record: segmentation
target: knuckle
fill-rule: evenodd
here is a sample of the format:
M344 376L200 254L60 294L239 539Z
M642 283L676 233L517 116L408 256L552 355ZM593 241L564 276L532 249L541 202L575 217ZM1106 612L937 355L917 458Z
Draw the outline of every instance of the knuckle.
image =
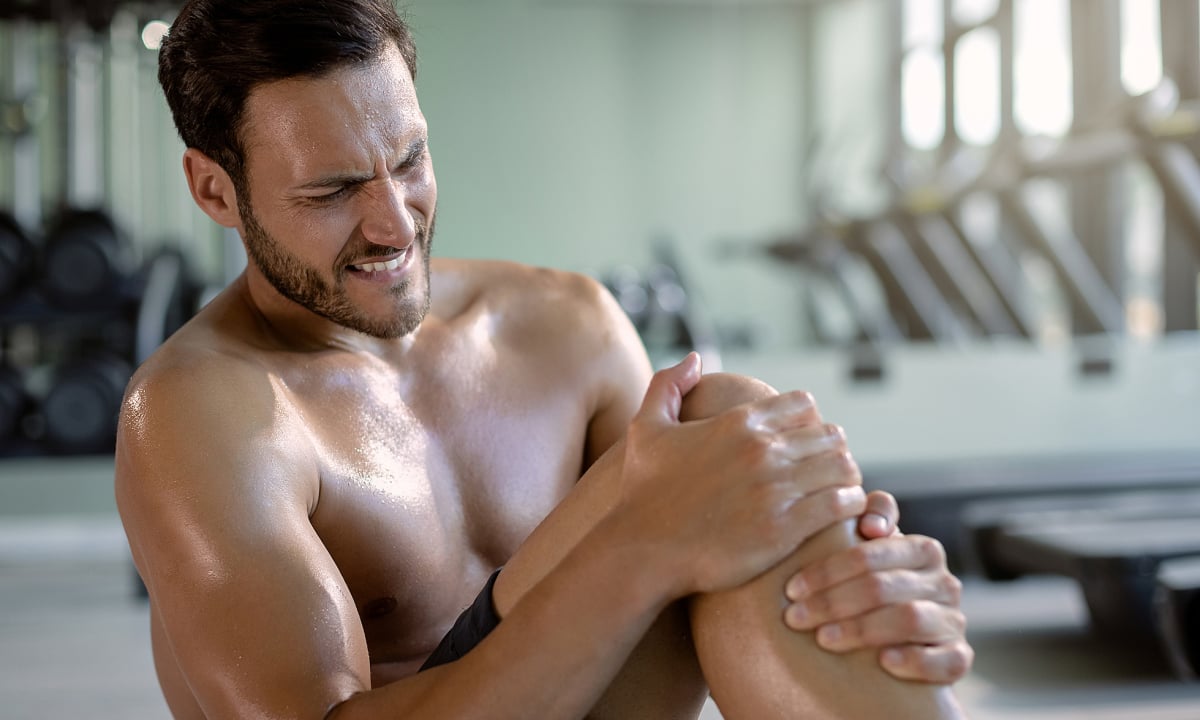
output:
M788 393L789 397L797 401L799 404L806 405L810 411L816 411L818 410L815 396L811 392L803 390L795 390Z
M846 484L862 485L862 476L861 471L856 461L848 449L837 453L836 460L839 474L843 480L849 481Z
M759 433L755 433L748 436L743 443L742 452L744 461L751 467L760 467L765 465L771 454L773 447L773 443L770 437Z
M839 519L848 519L857 515L859 509L850 497L840 492L835 491L821 492L819 496L823 498L823 503L826 507L822 514Z
M733 407L725 411L721 416L721 421L738 429L745 429L752 425L755 413L753 407L748 404L742 404Z
M948 655L946 662L946 671L952 678L959 678L965 675L973 665L974 655L973 649L965 643L960 643Z
M934 538L926 536L915 536L921 556L927 560L927 564L941 566L945 565L946 559L946 554L942 543Z
M867 576L863 584L863 593L864 599L875 605L885 603L890 594L890 583L886 577L878 574L872 574Z
M943 579L943 590L944 596L948 598L949 602L954 605L958 605L961 601L963 586L962 581L953 574L947 573Z
M968 622L965 614L960 610L956 610L952 615L951 623L954 630L960 637L964 635L966 631Z
M906 633L915 634L923 628L925 614L922 607L919 603L911 602L897 606L897 623Z

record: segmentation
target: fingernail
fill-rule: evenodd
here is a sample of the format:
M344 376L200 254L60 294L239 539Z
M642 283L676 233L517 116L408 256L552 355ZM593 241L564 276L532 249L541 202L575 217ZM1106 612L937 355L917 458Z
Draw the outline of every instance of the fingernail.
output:
M818 643L824 646L829 646L838 642L842 636L842 631L838 625L833 624L823 626L819 629L817 635Z
M801 577L795 577L787 584L785 593L788 598L794 602L801 600L805 597L808 591L807 585Z
M875 514L868 514L863 519L864 526L869 530L875 532L882 533L886 532L888 524L886 519L882 516Z
M901 652L895 649L887 649L882 655L881 661L883 664L895 667L901 665L903 661L903 657Z
M792 604L785 611L785 624L793 629L802 630L806 628L809 617L807 609L801 604Z

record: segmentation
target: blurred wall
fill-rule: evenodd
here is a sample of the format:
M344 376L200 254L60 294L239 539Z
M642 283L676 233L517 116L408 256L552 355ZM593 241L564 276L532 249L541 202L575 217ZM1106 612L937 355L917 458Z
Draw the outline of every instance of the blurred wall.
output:
M730 248L795 230L804 220L801 165L805 134L803 44L811 14L804 3L490 2L419 0L408 4L421 56L417 90L430 124L441 201L437 252L445 255L504 258L601 274L615 264L646 265L652 239L665 238L677 243L696 292L722 325L748 326L763 344L793 344L803 335L793 275L730 252Z

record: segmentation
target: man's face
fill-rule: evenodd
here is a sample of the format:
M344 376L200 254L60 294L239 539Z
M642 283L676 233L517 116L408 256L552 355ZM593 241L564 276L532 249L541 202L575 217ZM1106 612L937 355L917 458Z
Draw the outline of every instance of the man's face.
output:
M435 220L436 184L427 147L427 132L408 68L394 48L375 62L343 69L318 79L292 79L259 86L248 98L242 134L246 147L246 184L249 197L239 197L243 235L252 266L283 296L340 325L378 337L398 337L414 331L429 308L429 254Z

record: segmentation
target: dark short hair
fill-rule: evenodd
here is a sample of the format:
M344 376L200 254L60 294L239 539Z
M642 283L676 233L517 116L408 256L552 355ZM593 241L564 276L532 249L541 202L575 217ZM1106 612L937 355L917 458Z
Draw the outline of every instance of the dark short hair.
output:
M245 104L252 90L260 84L297 77L320 77L343 67L364 64L380 57L394 43L415 78L416 52L409 30L390 0L189 0L180 12L160 50L158 76L182 142L208 155L229 173L240 195L248 199L245 176L245 146L241 138Z

